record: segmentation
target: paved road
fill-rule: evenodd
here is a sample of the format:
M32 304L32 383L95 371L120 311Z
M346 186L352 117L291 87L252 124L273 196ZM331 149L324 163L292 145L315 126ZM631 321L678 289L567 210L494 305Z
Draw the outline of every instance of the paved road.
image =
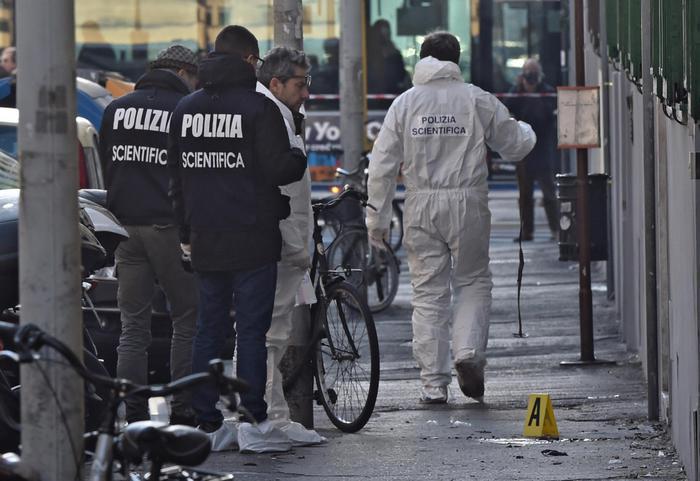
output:
M418 404L418 369L411 356L410 287L405 260L396 304L376 318L382 353L381 383L375 415L359 434L347 435L335 430L318 407L316 411L316 428L330 440L324 446L299 448L285 455L243 455L233 452L212 454L206 466L234 473L238 480L294 480L298 479L343 480L413 480L516 479L520 480L649 479L677 480L686 478L661 425L646 422L646 391L639 359L619 342L619 326L604 287L605 264L593 265L594 320L596 357L617 361L612 367L560 368L559 361L578 359L579 349L578 301L578 275L575 264L558 262L555 242L549 241L542 209L538 207L535 240L524 248L526 263L522 294L522 316L527 339L512 336L517 330L516 288L517 246L511 240L517 233L516 192L502 191L492 193L493 226L491 252L494 285L485 406L463 398L454 380L450 404L431 408ZM547 392L552 398L561 439L555 442L522 438L528 393ZM563 456L544 456L543 449L567 453Z

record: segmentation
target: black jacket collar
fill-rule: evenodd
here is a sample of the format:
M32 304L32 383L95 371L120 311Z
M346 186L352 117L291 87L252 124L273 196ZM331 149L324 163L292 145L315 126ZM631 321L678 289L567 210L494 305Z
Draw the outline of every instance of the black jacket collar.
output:
M302 135L303 131L302 126L303 128L303 122L305 118L305 116L301 113L297 111L292 111L292 114L295 126L295 134L298 135Z
M176 91L185 95L190 94L190 89L180 77L172 71L165 69L155 69L146 73L141 77L138 80L135 85L135 90L151 88L159 88Z
M229 87L237 87L242 88L255 89L256 83L256 78L255 71L252 65L244 61L240 56L220 53L216 52L212 52L199 64L199 77L200 85L206 90L214 90Z

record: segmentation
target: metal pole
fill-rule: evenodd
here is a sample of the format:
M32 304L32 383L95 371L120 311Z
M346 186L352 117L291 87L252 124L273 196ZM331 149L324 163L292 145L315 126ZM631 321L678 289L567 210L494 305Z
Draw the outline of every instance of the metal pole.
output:
M658 351L658 336L656 252L656 192L654 110L654 97L651 71L652 41L650 33L652 29L651 0L642 0L641 7L641 31L645 33L642 37L643 126L644 189L645 253L646 334L648 401L648 420L659 420L659 380Z
M608 364L615 363L610 361L596 360L594 353L593 312L592 303L590 264L591 253L590 248L590 215L588 169L588 150L580 148L576 150L577 168L577 231L579 251L579 304L581 352L579 361L566 361L559 363L563 366L577 365ZM583 25L583 0L575 0L575 27L575 77L577 86L585 86L585 75Z
M303 29L302 25L303 13L301 0L274 0L274 45L283 46L303 50ZM284 392L289 408L291 420L298 422L308 428L313 430L313 366L309 365L308 369L302 371L293 384ZM293 309L292 330L288 346L280 363L279 367L285 381L299 363L303 361L305 347L310 337L310 311L308 306L298 306Z
M303 27L302 23L303 17L302 0L274 0L273 6L274 14L274 45L279 46L284 46L300 50L303 48Z
M80 258L77 195L77 157L75 71L74 6L72 0L53 0L49 2L17 1L18 79L19 136L21 177L19 232L19 266L21 313L21 324L33 323L64 342L76 353L82 352L80 296ZM81 478L83 419L83 382L70 368L54 363L42 362L22 365L21 415L22 419L22 456L31 462L44 480L69 480ZM58 359L54 352L45 349L41 356L46 359Z
M608 57L607 21L605 4L602 0L599 4L599 29L600 35L599 39L601 74L602 131L601 142L605 173L611 175L610 129L610 89L611 85L609 77ZM606 279L608 299L615 299L615 284L613 230L612 188L610 182L607 187L607 246L608 258L606 264Z
M577 149L577 206L579 218L577 224L579 251L579 279L580 285L579 298L581 344L581 360L586 362L594 360L592 314L592 301L590 267L590 224L588 174L588 149ZM585 86L585 76L583 26L583 0L575 0L575 40L576 86Z
M476 3L479 29L478 36L472 36L472 47L475 57L474 61L471 64L471 73L472 83L487 91L493 91L493 22L494 10L493 0L479 0Z
M364 1L350 0L342 0L340 6L341 33L340 46L340 126L342 134L343 164L346 169L353 170L358 165L364 145L364 93L362 63L362 42Z

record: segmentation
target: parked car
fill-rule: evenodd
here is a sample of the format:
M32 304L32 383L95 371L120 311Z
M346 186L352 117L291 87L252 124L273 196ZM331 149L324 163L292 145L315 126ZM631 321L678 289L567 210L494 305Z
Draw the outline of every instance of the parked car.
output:
M99 155L97 130L89 120L77 116L76 123L78 141L79 179L79 188L103 189L105 185ZM12 108L0 107L0 150L16 159L18 155L18 132L19 110Z
M77 114L91 122L94 127L99 129L102 120L102 116L105 108L113 99L109 91L97 83L78 77L76 80ZM16 108L16 98L17 88L16 79L13 75L9 77L0 78L0 107Z

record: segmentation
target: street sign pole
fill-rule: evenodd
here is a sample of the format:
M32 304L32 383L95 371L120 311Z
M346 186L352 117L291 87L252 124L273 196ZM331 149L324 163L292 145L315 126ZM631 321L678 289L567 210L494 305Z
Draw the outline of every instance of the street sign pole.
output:
M580 326L580 359L575 361L564 361L559 364L563 366L573 366L601 364L610 364L610 361L596 360L594 352L593 315L590 265L591 261L590 238L590 217L588 175L588 153L587 148L577 148L576 154L577 164L577 227L579 258L579 304ZM575 0L575 65L576 87L585 87L585 74L583 24L583 0Z
M19 226L19 264L21 324L33 323L65 343L76 353L82 352L80 293L80 255L77 190L78 186L76 121L74 7L72 0L52 0L48 2L28 1L17 2L18 91L19 125L19 150L21 187ZM83 455L83 381L66 365L45 361L59 358L54 352L44 349L41 355L44 361L21 365L22 457L30 462L44 480L79 480Z
M273 8L274 12L274 45L303 50L303 8L301 0L274 0ZM310 311L308 306L298 306L293 308L292 327L289 343L280 363L279 367L285 382L299 364L304 361L306 346L311 335L310 330ZM313 372L311 362L308 367L300 372L296 379L285 391L285 395L289 408L290 419L301 424L309 429L313 429Z
M354 0L341 0L340 7L341 34L340 43L340 75L339 79L340 97L340 129L342 133L341 139L343 151L343 166L349 170L354 170L358 164L365 144L364 123L364 82L362 52L363 38L363 22L365 2Z

